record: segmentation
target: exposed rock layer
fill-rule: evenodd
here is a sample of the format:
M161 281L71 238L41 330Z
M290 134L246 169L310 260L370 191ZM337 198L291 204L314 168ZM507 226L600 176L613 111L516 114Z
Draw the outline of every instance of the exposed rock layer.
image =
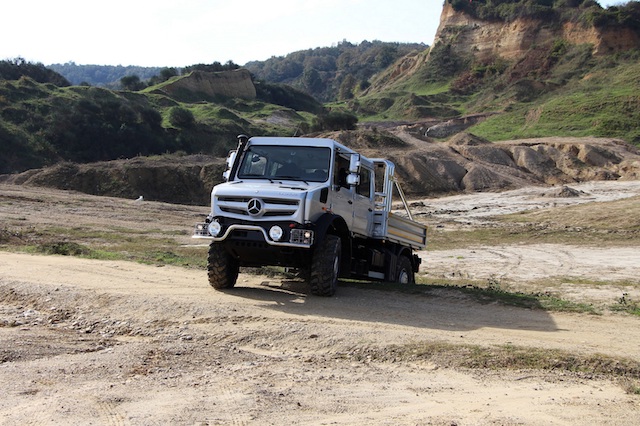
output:
M521 58L534 46L547 44L561 38L572 44L592 44L594 54L605 54L640 47L640 38L637 33L628 28L611 28L601 29L569 22L559 25L529 18L517 19L511 22L491 22L478 19L464 13L455 11L449 3L445 2L442 12L434 43L450 43L453 49L458 53L471 55L480 61L498 57L514 60Z
M245 69L238 69L238 70L218 72L207 72L193 71L187 75L171 81L166 84L159 90L165 94L175 99L201 100L206 101L212 100L219 96L234 98L249 99L256 99L256 90L251 78L250 72Z

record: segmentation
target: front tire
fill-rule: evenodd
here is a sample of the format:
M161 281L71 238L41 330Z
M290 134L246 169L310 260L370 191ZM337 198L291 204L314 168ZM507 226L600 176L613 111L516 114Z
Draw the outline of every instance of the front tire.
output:
M207 267L209 284L216 289L221 289L232 288L236 283L239 271L239 265L236 259L235 259L227 252L222 244L211 242L208 255L208 263Z
M312 259L310 279L310 285L311 293L315 295L328 297L334 295L337 288L341 259L341 242L340 238L334 235L326 235L324 239L315 250Z
M400 284L415 284L415 276L411 262L406 256L400 256L397 261L396 276L396 282Z

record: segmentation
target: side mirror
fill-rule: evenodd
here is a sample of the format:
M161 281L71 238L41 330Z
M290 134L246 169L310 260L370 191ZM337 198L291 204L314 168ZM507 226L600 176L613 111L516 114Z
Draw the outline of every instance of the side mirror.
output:
M231 168L235 160L237 153L237 151L235 150L231 150L228 155L227 159L226 160L227 168Z
M360 168L361 163L360 160L360 154L351 154L350 159L349 173L358 173Z
M360 182L360 176L356 173L349 173L351 174L347 175L346 181L349 186L355 186L359 184Z
M231 169L232 168L236 158L237 152L236 150L231 150L233 151L230 151L226 160L226 164L227 168L223 173L222 175L224 180L228 181L230 177Z

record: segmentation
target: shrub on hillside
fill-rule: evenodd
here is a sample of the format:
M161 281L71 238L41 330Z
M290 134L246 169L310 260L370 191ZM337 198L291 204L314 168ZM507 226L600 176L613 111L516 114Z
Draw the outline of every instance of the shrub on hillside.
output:
M57 104L45 118L45 122L39 132L61 158L79 162L87 162L109 160L123 157L128 158L140 155L156 154L177 149L161 127L158 114L152 111L150 107L130 102L105 89L88 88L85 97L75 100L61 99L52 101Z
M179 106L174 106L169 111L169 120L170 124L178 128L188 128L193 126L195 122L194 114L189 110L183 107Z
M70 82L61 75L47 68L41 63L32 63L28 62L23 58L16 58L9 60L4 60L0 61L0 80L18 80L22 77L28 77L39 83L51 83L57 86L62 87L70 86Z
M333 111L326 114L320 115L314 120L314 130L319 131L325 131L350 130L354 130L359 119L354 115L350 113L342 111Z

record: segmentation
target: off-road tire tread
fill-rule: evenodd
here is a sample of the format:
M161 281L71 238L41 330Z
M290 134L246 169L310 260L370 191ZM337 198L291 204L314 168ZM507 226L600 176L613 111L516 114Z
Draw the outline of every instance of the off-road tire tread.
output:
M395 280L397 282L399 282L400 275L403 269L406 269L409 276L409 280L408 284L415 284L415 275L413 269L412 264L409 258L405 256L400 256L398 259L397 264Z
M338 265L340 265L341 259L341 242L340 238L334 235L327 235L315 250L312 259L310 278L310 290L313 295L328 297L335 295L339 273L334 271L334 263L337 256L338 260Z
M216 289L225 289L234 287L239 273L239 267L238 263L225 249L222 245L215 243L211 243L208 254L208 260L207 267L209 284Z

